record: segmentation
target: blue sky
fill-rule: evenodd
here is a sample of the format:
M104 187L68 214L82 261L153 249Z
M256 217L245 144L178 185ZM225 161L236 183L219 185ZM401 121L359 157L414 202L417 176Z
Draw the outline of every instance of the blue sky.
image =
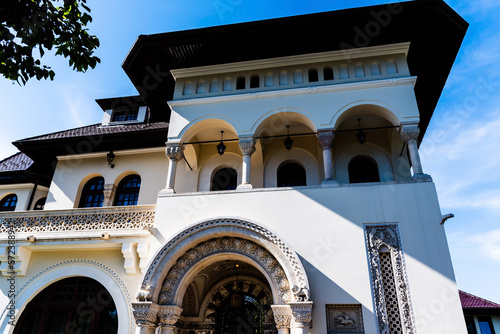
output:
M453 212L456 217L446 222L446 231L459 288L500 303L500 290L497 285L500 274L500 168L500 69L500 2L496 0L445 0L449 5L470 23L470 27L420 149L424 171L432 176L436 184L443 213ZM55 81L30 81L24 88L0 78L0 159L17 152L10 143L15 140L51 132L100 122L103 114L94 99L136 94L135 89L120 67L138 35L158 33L279 17L360 6L388 3L393 1L346 0L324 1L266 0L215 0L201 1L159 0L155 1L109 0L103 1L89 0L88 4L92 9L93 22L89 31L99 37L102 45L97 52L102 61L96 69L83 74L70 71L66 60L52 57L49 53L43 60L56 71Z

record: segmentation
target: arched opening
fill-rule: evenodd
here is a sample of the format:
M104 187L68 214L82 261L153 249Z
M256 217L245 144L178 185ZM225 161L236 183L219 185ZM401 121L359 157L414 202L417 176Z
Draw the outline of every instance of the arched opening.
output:
M33 210L43 210L46 202L47 197L43 197L43 198L38 199L35 204L33 208Z
M311 82L317 82L318 80L318 72L316 68L310 68L308 72L308 81Z
M329 80L333 80L334 79L334 75L333 70L331 67L325 67L323 70L323 76L325 81Z
M252 75L250 79L250 88L258 88L260 85L260 79L258 75Z
M283 187L304 186L307 184L306 179L306 172L304 168L297 163L293 162L285 162L278 167L277 174L277 187Z
M239 90L245 89L246 82L245 77L241 76L240 76L238 77L237 78L236 85L236 89Z
M15 211L15 209L17 205L18 198L16 194L12 194L5 196L0 202L0 211Z
M124 177L120 182L117 188L116 193L114 206L124 206L137 205L138 201L140 188L141 184L141 179L139 175L134 174Z
M380 177L377 163L372 158L367 156L362 155L354 157L349 163L348 168L349 179L349 183L380 182Z
M82 191L79 206L80 208L95 207L102 207L104 199L104 193L103 195L104 185L104 178L99 176L100 177L95 177L89 180L85 185Z
M236 189L237 185L237 173L235 169L231 168L222 168L217 171L214 174L211 181L211 185L210 189L211 191L226 190L232 190Z
M19 318L14 330L14 334L29 333L35 334L50 333L85 333L89 334L100 333L118 333L118 318L116 306L111 296L104 286L95 280L87 277L69 277L61 280L48 286L30 301Z
M244 292L232 291L218 310L216 322L217 325L215 333L217 334L236 333L245 333L264 334L265 324L265 310L258 300ZM234 282L236 286L242 285L242 282Z

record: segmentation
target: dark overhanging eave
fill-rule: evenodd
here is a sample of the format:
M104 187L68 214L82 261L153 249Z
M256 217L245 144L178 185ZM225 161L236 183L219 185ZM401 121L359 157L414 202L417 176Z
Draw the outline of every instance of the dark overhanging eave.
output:
M151 87L145 87L144 80L150 75L151 69L158 70L164 75L174 69L202 66L336 50L347 47L362 47L407 42L411 43L408 59L411 74L419 77L415 89L418 104L421 114L421 137L424 134L441 93L468 26L466 22L445 3L441 0L421 0L399 3L403 9L401 13L392 15L390 22L378 35L372 37L367 45L355 45L356 28L362 29L370 22L376 22L373 13L389 9L388 5L355 8L338 11L304 15L165 33L139 36L123 64L124 70L154 113L161 114L171 112L166 101L172 98L175 83L172 77L166 78Z

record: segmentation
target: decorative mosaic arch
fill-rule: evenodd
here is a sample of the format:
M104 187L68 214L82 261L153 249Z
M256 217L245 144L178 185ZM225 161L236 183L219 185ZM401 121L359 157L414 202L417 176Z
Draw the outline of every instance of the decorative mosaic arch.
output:
M306 274L301 262L296 253L277 236L265 228L255 223L235 218L220 218L202 222L189 227L178 234L173 238L159 251L151 262L141 284L141 290L147 293L150 300L161 305L173 305L179 290L179 284L194 265L205 258L221 253L231 253L243 255L259 265L262 270L271 278L270 282L273 293L280 297L274 302L281 305L296 299L291 290L294 286L302 287L310 291Z

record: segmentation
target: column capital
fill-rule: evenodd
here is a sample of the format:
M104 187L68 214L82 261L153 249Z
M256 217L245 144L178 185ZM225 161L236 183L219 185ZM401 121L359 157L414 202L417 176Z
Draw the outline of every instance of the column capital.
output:
M402 123L400 132L401 138L404 142L408 143L415 143L417 142L420 131L420 130L417 124L403 124Z
M166 154L168 158L173 160L177 161L181 160L183 156L184 146L181 144L167 144L166 150Z
M318 136L317 134L318 139L318 143L319 145L322 149L331 148L332 144L333 144L334 134L331 129L327 129L329 130L318 130Z
M239 138L239 144L241 151L243 154L244 155L252 155L255 151L255 139L252 137L243 137Z
M312 314L313 302L292 302L288 304L291 308L292 315L294 319L295 323L297 327L308 328L312 319Z
M271 305L277 329L282 329L289 328L292 317L292 311L290 306L288 305Z
M132 304L133 314L136 324L141 327L152 327L154 328L158 326L158 319L157 314L160 307L159 305L153 302L137 302Z
M176 305L163 305L159 307L158 316L159 324L161 328L165 328L174 329L176 323L180 317L181 314L183 310L182 308Z

